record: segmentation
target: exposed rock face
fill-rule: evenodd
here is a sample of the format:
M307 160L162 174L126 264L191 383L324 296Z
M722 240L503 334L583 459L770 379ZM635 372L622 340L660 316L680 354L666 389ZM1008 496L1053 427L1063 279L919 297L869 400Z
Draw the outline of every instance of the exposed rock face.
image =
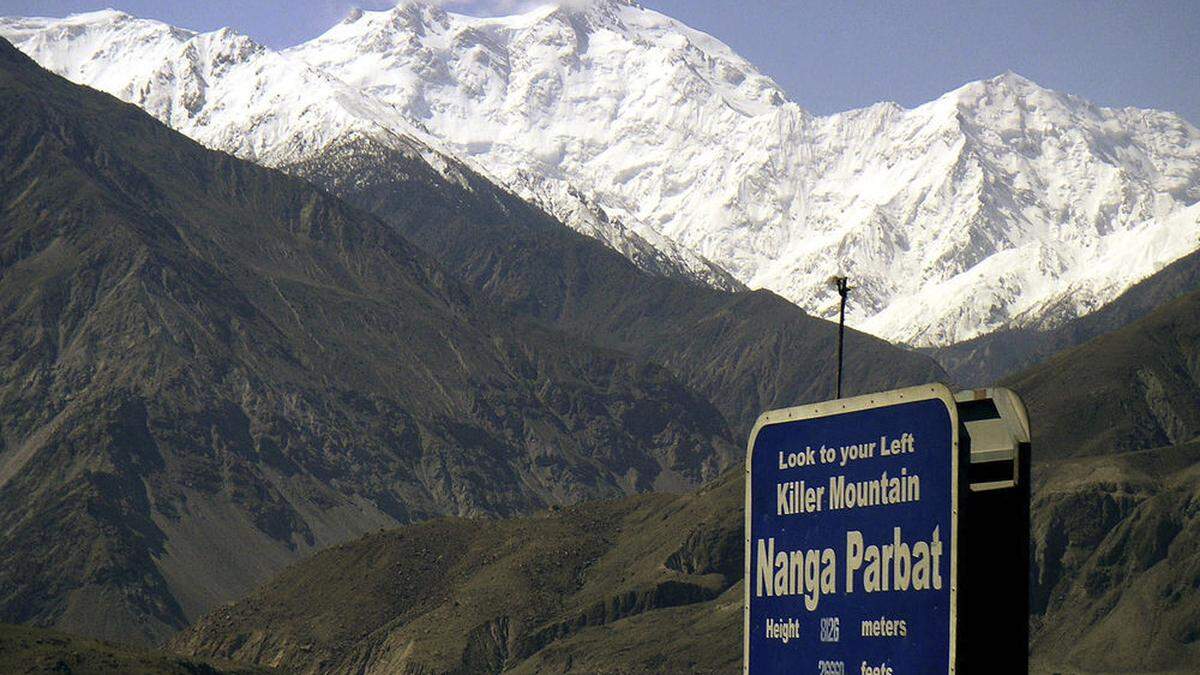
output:
M553 325L584 340L630 353L663 365L715 404L734 429L735 437L744 438L762 410L833 397L837 326L812 317L770 292L729 293L642 272L602 244L564 228L541 211L479 178L448 184L422 164L365 139L320 159L285 167L388 221L490 300L516 313ZM850 394L934 381L946 375L931 359L893 346L879 339L851 330L846 335L846 384Z
M447 521L369 537L307 560L228 610L212 614L176 638L172 645L192 655L242 658L270 664L242 645L245 639L270 640L266 653L333 670L448 672L475 667L520 672L573 669L589 672L738 672L741 652L743 543L743 474L735 469L691 496L641 497L547 513L536 519L504 521L483 529L471 522ZM1200 442L1139 450L1138 446L1193 435L1187 404L1200 388L1194 372L1199 293L1191 293L1120 330L1063 353L1010 379L1027 400L1035 431L1031 579L1032 664L1038 672L1161 670L1187 672L1200 663L1200 540ZM336 575L351 559L411 559L426 548L425 540L450 538L464 554L447 562L443 577L418 598L371 594L384 608L365 625L345 603L305 600L312 591L338 585ZM537 521L545 535L530 537L530 559L501 552L495 538L523 538ZM322 639L312 626L366 625L362 635ZM496 636L482 657L469 646L467 635ZM491 584L518 590L498 600ZM403 571L382 583L397 585L409 577ZM290 645L311 643L312 657ZM362 660L358 654L381 655L377 661ZM573 546L562 548L564 527Z
M1200 446L1194 443L1172 448L1136 452L1120 456L1071 460L1038 467L1034 508L1033 656L1046 669L1078 668L1112 672L1192 669L1200 660L1200 635L1195 628L1200 617L1200 558L1196 553L1200 544L1200 519L1195 496L1200 492Z
M672 611L725 603L741 576L741 473L734 470L696 494L673 497L657 495L571 507L526 518L488 522L448 519L375 535L325 551L293 567L247 599L218 610L171 640L171 647L183 652L232 658L265 665L285 664L307 673L389 673L494 672L526 668L544 661L562 662L555 650L598 631L624 633L628 623ZM704 647L690 629L664 633L657 651L664 654L684 643L697 648L681 658L704 669L740 662L740 610L722 638ZM575 652L566 660L588 671L603 663L603 647L594 654ZM638 668L638 662L626 656L599 668ZM346 593L345 569L356 569L353 595Z
M0 164L4 228L0 251L0 421L0 513L4 513L0 565L0 616L7 620L51 624L107 638L157 640L308 552L368 531L441 514L509 515L553 504L698 485L728 465L738 452L720 413L661 367L572 338L489 307L385 223L281 174L202 148L129 106L51 75L0 41Z
M768 293L726 293L643 272L621 256L459 165L435 166L432 157L362 136L307 174L387 217L381 221L295 179L201 148L133 108L45 73L4 43L0 125L5 229L1 247L0 512L8 514L0 554L0 617L128 640L157 641L212 607L240 595L302 555L365 532L439 515L512 515L551 505L645 491L687 489L711 478L740 454L740 429L765 405L823 397L832 381L828 365L836 329ZM852 332L850 342L889 365L874 371L864 360L853 372L863 388L925 381L941 373L933 361Z

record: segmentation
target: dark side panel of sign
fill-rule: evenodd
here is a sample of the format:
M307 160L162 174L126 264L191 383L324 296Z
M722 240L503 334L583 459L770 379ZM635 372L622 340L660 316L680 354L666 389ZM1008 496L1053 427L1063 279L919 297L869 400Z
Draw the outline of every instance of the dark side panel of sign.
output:
M949 672L952 660L956 457L956 421L949 389L935 385L901 391L899 404L888 394L878 395L890 404L872 408L859 401L850 411L831 414L837 402L826 404L826 415L775 423L769 416L752 440L747 489L748 569L747 665L751 673L787 672L825 674L846 673L884 675Z

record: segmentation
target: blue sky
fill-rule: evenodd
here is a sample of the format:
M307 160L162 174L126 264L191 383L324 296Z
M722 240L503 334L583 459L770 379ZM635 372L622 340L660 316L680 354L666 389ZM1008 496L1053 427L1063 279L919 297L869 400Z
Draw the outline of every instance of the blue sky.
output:
M642 0L643 4L720 38L779 82L796 102L816 113L828 113L890 99L911 108L966 82L1013 70L1049 88L1084 96L1102 105L1152 107L1176 111L1200 125L1200 3L1196 0L1144 0L1137 2L1062 0L864 2L853 0L810 2L779 0ZM200 31L229 26L274 47L284 47L314 36L345 15L354 4L370 9L390 6L389 0L209 0L198 2L138 0L0 0L0 15L60 15L110 6ZM533 0L442 0L454 11L479 15L511 12L539 3Z

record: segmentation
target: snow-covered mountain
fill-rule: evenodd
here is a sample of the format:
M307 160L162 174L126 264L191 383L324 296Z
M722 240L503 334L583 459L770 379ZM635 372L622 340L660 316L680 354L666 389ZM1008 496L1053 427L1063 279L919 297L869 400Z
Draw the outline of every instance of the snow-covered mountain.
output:
M355 133L403 138L412 150L422 152L430 162L439 162L436 151L417 138L418 130L387 104L374 99L303 63L284 57L228 29L199 34L108 9L59 19L0 19L0 33L48 69L74 81L105 91L140 107L167 124L201 143L263 164L284 165L318 152L333 138Z
M165 123L206 146L285 171L314 163L344 165L353 170L354 162L380 149L426 165L450 182L468 185L467 174L487 174L486 169L449 151L404 110L353 87L297 59L286 57L226 28L208 33L198 33L113 10L102 10L63 18L0 18L0 34L51 71L139 106ZM574 213L570 223L585 233L602 240L648 270L735 291L745 287L718 266L650 229L639 234L612 218L581 194L552 183L534 194L527 190L517 192L552 211ZM536 178L531 177L520 184L537 185Z
M356 13L318 38L285 52L403 109L454 148L512 185L529 177L581 193L627 227L654 230L722 265L751 287L769 287L817 314L833 316L836 297L826 280L839 271L854 277L850 323L885 337L921 344L945 344L997 328L1086 312L1198 245L1196 216L1181 209L1200 200L1200 132L1174 114L1132 109L1112 110L1048 90L1012 73L970 84L911 111L887 103L827 117L811 116L725 44L659 13L614 0L544 7L524 14L493 18L466 17L429 4L403 3L391 11Z
M316 156L345 132L326 117L387 130L451 166L450 153L649 269L736 288L721 267L751 287L769 287L817 314L833 316L836 298L826 280L837 272L853 276L850 324L885 337L922 345L951 343L1007 325L1050 324L1096 308L1138 280L1200 245L1200 131L1170 112L1102 108L1009 73L962 87L912 111L887 103L825 117L811 115L723 43L661 14L618 0L552 5L509 17L471 18L429 3L403 2L391 11L354 12L319 38L277 54L226 31L201 35L109 12L56 20L0 20L0 33L50 69L136 103L201 142L284 169L302 152Z

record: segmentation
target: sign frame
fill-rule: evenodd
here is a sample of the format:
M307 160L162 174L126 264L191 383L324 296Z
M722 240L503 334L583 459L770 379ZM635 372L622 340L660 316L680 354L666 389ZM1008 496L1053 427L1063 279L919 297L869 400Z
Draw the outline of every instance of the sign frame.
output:
M744 545L743 658L742 673L746 675L750 674L750 642L752 547L752 466L755 445L760 431L767 426L827 417L928 400L940 400L946 407L951 423L951 533L949 585L949 635L948 674L954 675L956 667L958 632L958 561L961 542L958 525L963 484L966 474L960 443L960 423L954 391L941 381L927 384L798 406L766 411L759 416L749 436L745 466Z

